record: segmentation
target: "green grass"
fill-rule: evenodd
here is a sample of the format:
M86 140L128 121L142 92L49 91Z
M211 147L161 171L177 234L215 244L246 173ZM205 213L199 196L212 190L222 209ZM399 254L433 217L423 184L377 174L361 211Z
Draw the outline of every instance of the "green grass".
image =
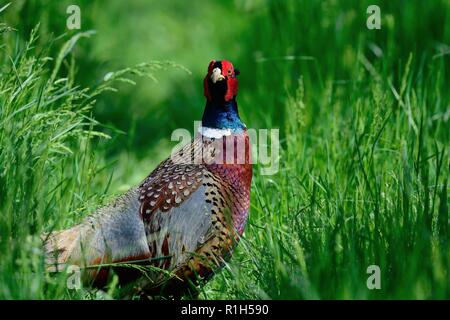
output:
M229 271L223 273L221 279L211 285L212 297L304 299L314 298L331 299L403 298L408 299L449 298L449 268L450 258L448 224L448 145L445 141L448 126L432 120L434 112L425 109L427 92L436 92L441 85L434 79L425 82L419 91L409 84L420 71L404 71L405 88L398 100L393 97L391 90L401 91L382 81L375 82L368 88L362 83L350 84L351 90L341 98L336 96L339 86L327 85L322 97L324 102L322 111L315 115L323 125L318 125L311 115L315 106L304 103L305 89L301 81L297 92L286 105L286 111L293 115L286 124L286 146L281 156L282 166L280 173L274 177L256 176L252 196L252 216L244 242L239 251L239 258L234 260ZM382 289L371 291L366 288L367 266L380 265ZM365 71L360 69L362 78Z
M56 62L54 68L49 67L51 61L45 56L45 52L34 49L36 32L32 32L30 39L26 44L12 48L14 52L7 52L11 47L3 45L1 57L3 67L0 80L0 102L1 106L0 121L0 163L2 164L0 178L0 206L1 210L0 227L2 237L0 244L1 249L0 286L1 297L10 299L51 297L56 298L64 293L63 280L46 290L48 277L44 273L42 257L39 247L39 233L45 228L49 230L73 223L79 213L93 208L103 194L98 192L103 183L95 179L101 166L92 149L91 137L98 132L91 130L96 123L90 116L91 105L89 91L78 88L73 82L73 60L67 64L67 77L56 77L60 64ZM63 62L62 54L56 61ZM66 220L62 226L61 217Z
M281 148L279 173L265 177L256 165L252 187L250 220L244 236L230 264L202 289L201 299L394 299L450 299L449 201L450 35L450 3L446 1L381 1L382 30L368 30L365 25L367 1L255 1L196 2L188 8L182 0L166 4L136 0L126 15L119 1L99 11L99 3L84 3L86 23L82 31L94 28L98 34L79 40L70 51L64 47L75 33L57 37L64 32L64 18L49 19L64 11L64 4L50 1L13 4L0 14L15 31L4 31L0 45L0 299L70 299L103 298L95 290L68 291L64 274L54 278L45 274L38 239L40 232L71 226L99 205L143 179L170 151L169 135L175 127L193 128L192 120L200 118L203 104L201 81L209 59L219 56L233 61L241 69L239 103L243 120L252 128L280 128ZM114 80L119 91L111 94L103 78L106 73L130 65L169 58L193 70L191 74L156 63L128 70L137 85L120 84L120 72ZM381 290L367 290L368 265L381 266ZM211 27L217 16L230 23ZM158 83L141 76L149 73L158 79ZM113 297L119 288L112 285L108 293ZM30 36L31 28L40 22L41 27ZM19 19L29 12L37 13L28 19ZM189 29L180 17L188 15Z

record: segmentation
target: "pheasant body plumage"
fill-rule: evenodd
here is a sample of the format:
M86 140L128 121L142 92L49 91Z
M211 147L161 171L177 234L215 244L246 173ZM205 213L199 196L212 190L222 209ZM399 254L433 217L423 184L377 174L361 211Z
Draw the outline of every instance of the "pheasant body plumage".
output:
M252 170L250 159L250 142L245 127L240 120L235 99L237 92L236 73L231 63L224 61L211 61L204 83L207 102L201 125L216 134L198 133L194 140L159 165L137 188L133 188L110 205L100 209L81 224L70 229L51 234L45 242L49 266L73 264L88 267L85 278L98 283L104 283L109 273L110 268L91 266L120 262L155 267L144 278L126 268L116 268L120 279L130 283L133 292L155 295L176 295L192 287L200 279L207 279L231 257L232 252L244 230L249 211ZM165 272L158 272L156 268L172 272L168 280Z

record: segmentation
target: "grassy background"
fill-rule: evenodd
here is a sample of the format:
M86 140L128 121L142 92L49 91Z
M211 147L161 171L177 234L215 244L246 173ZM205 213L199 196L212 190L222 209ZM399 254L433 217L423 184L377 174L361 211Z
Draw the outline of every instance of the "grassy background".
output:
M112 283L106 295L91 290L67 290L65 275L50 277L44 273L38 237L41 232L71 226L104 202L139 182L171 151L171 130L181 127L193 130L193 121L201 118L204 103L201 84L209 59L230 59L241 70L239 100L242 119L251 128L279 128L282 141L279 173L263 177L256 166L252 191L250 220L244 238L230 264L203 288L202 298L342 299L399 298L411 299L450 298L450 262L448 202L450 90L450 1L380 1L382 30L366 29L366 9L374 1L280 1L258 0L214 1L109 1L76 1L82 11L82 35L66 29L66 7L74 1L38 0L17 0L0 13L0 273L0 298L21 299L113 298L120 289ZM381 290L367 290L367 267L373 264L381 267ZM107 81L103 81L106 73L138 66L115 74ZM154 62L169 60L190 69L190 73L174 64ZM137 82L133 86L122 78Z

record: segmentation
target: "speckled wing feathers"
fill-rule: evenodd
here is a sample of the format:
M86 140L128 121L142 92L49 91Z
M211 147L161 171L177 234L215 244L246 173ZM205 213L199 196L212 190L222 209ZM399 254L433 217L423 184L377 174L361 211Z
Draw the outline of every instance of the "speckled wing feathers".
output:
M195 139L171 157L160 164L144 181L139 188L140 192L141 212L144 220L148 220L152 212L159 209L164 212L168 212L171 208L180 206L201 184L206 170L205 166L198 164L193 164L193 159L202 154L202 140Z

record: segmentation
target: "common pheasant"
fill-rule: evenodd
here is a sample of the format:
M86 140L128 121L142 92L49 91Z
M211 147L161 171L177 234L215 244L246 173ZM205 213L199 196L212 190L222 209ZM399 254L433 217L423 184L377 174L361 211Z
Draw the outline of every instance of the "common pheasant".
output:
M135 295L178 297L187 293L194 294L199 283L206 281L228 260L244 230L249 212L252 169L250 158L250 143L246 128L239 116L236 98L238 88L237 71L228 60L216 61L209 62L208 71L203 83L206 103L202 119L202 125L193 140L160 164L141 184L90 215L79 224L69 229L44 235L47 268L52 271L61 271L70 264L81 267L84 282L103 287L113 269L125 291Z

